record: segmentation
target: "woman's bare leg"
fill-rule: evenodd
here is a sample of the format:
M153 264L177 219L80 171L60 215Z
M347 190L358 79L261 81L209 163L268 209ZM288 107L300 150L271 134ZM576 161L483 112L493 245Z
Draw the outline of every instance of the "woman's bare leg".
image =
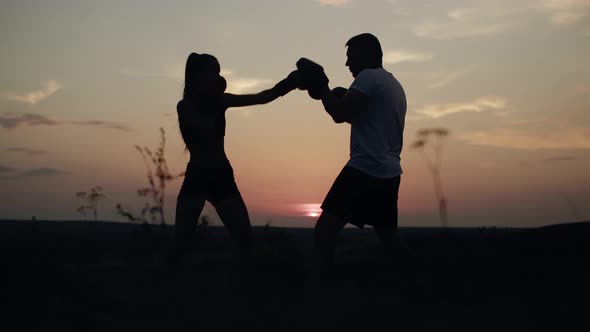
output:
M253 242L252 235L252 230L247 209L241 195L237 194L223 200L214 204L214 206L222 222L227 228L231 238L239 251L241 256L250 254L252 249Z
M203 209L205 202L205 196L184 195L181 193L178 197L176 206L175 229L175 246L178 253L181 253L186 251L190 245L196 231L199 217Z

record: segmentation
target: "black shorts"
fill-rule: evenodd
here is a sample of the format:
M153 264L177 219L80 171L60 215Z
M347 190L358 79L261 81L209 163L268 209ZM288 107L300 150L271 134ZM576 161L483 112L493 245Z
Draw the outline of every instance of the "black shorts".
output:
M211 165L199 165L188 162L185 177L179 193L180 197L195 196L201 196L214 205L223 200L240 195L238 188L235 181L233 169L228 160L227 162Z
M397 228L398 224L397 207L398 194L401 176L388 179L378 178L367 174L350 166L345 166L336 179L323 202L321 207L323 211L342 218L347 222L361 228L366 224L377 227L390 227Z

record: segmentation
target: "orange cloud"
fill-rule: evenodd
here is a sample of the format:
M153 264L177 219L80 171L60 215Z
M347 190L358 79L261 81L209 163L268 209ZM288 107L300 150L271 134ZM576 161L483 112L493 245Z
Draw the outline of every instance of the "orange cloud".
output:
M424 21L414 28L414 35L421 37L427 37L435 39L451 39L469 37L494 35L504 31L513 26L513 24L507 22L493 23L460 23L454 22L428 21Z
M33 91L28 93L22 94L11 92L0 92L0 99L25 103L33 105L36 104L54 94L58 91L62 89L62 85L58 82L54 80L50 80L44 83L44 87L39 90Z
M273 81L265 78L245 77L240 77L233 69L222 68L221 73L227 80L227 92L238 94L253 92L257 92L272 83ZM183 82L184 78L184 66L176 64L178 65L165 65L161 70L149 71L134 70L129 68L123 68L118 72L122 75L141 78L161 78L168 79L179 82Z
M91 120L89 121L80 121L68 122L71 124L85 126L93 126L106 128L119 130L124 131L134 131L128 125L121 123L106 121Z
M2 115L0 115L0 126L7 129L12 129L23 126L41 126L45 125L52 126L68 124L83 126L91 126L100 127L125 131L133 131L130 127L125 124L115 122L94 120L82 121L59 122L48 118L46 116L34 113L24 113L6 112Z
M20 147L10 147L12 148L7 148L6 151L11 152L18 153L22 153L28 155L36 155L47 154L48 152L47 150L31 149L32 148Z
M506 108L507 101L500 97L481 97L470 102L458 103L434 104L426 106L417 110L416 112L433 118L438 118L457 113L472 112L481 112L489 110L500 110Z
M444 87L452 83L466 74L473 68L469 67L464 67L466 68L459 69L449 73L443 76L438 78L438 80L434 83L428 86L429 89L435 89Z
M269 85L272 81L267 79L249 78L243 78L231 77L227 79L227 92L237 94L251 92L256 92L261 89L265 86Z
M59 124L55 121L51 120L43 115L32 113L28 113L20 114L12 112L6 112L2 115L0 115L0 125L4 128L10 129L15 128L21 126L30 126L49 125L53 126Z
M67 175L71 174L70 172L62 170L52 168L44 167L33 169L21 172L20 174L16 174L4 175L0 176L0 180L14 180L25 177L50 177L54 176ZM6 172L12 173L16 170L8 167Z
M528 150L557 149L590 149L590 128L584 128L571 125L561 124L562 125L540 128L535 128L534 130L523 128L500 128L484 131L475 131L464 134L458 135L460 139L464 140L471 144L505 148Z
M0 165L0 173L10 173L15 171L17 169L11 168L13 167L8 167Z
M184 65L180 64L175 64L173 65L167 65L163 66L161 70L151 71L145 71L133 69L126 67L119 70L119 74L127 76L145 78L160 78L169 79L178 82L182 82L184 79Z
M347 6L350 1L351 0L320 0L318 1L321 5L326 6L343 7Z
M386 64L395 64L403 62L425 62L431 60L433 57L433 55L429 53L407 50L392 50L384 52L383 61Z
M557 26L568 26L581 21L589 15L590 1L586 0L552 0L506 1L498 0L493 2L475 2L472 6L449 9L444 17L430 17L418 22L413 28L413 32L416 36L437 39L449 39L496 35L522 25L522 20L520 16L535 13L545 16L550 23Z
M536 160L525 162L523 162L519 165L524 166L531 166L544 165L557 163L568 162L572 162L578 160L578 158L574 156L558 156L554 157L546 158L540 160Z
M512 4L509 8L505 6L490 5L489 3L478 3L476 6L468 7L455 8L448 10L445 17L427 18L416 24L413 29L413 32L416 36L437 39L451 39L495 35L505 31L514 27L517 23L514 19L515 15L525 10L522 6Z
M584 0L545 0L542 6L542 10L549 12L549 21L556 25L569 25L579 21L586 16L590 7L590 1Z

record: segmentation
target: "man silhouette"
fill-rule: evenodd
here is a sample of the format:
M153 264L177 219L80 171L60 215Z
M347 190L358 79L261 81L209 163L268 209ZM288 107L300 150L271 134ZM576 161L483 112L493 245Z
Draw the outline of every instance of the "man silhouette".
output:
M388 252L394 253L398 250L397 227L397 201L401 175L400 156L403 144L403 133L406 109L406 98L403 88L394 76L382 67L382 50L378 39L373 34L365 33L352 37L347 43L347 59L346 64L355 80L342 97L343 88L328 89L328 80L321 66L303 58L299 60L298 67L301 74L302 84L312 98L321 100L325 110L336 123L351 123L350 159L339 174L325 198L321 207L323 211L315 226L314 255L322 270L333 263L334 250L337 233L348 223L361 228L366 224L373 226L378 236Z

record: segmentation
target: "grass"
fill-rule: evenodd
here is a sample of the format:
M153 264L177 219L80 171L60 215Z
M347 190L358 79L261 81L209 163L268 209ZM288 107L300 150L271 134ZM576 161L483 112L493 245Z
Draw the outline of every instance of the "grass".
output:
M72 331L121 331L130 329L148 331L205 331L214 330L297 331L324 328L359 328L367 331L384 324L389 329L408 331L425 331L459 329L472 331L523 330L552 327L568 330L583 318L584 304L590 293L588 263L590 223L580 223L533 229L439 229L403 228L400 232L413 255L393 261L381 254L376 238L370 230L345 229L341 234L334 277L320 288L309 288L305 282L305 265L309 257L313 230L269 227L254 228L258 245L253 258L245 264L232 255L231 242L225 228L209 226L191 260L180 265L169 266L161 259L171 241L170 230L155 228L148 232L136 224L99 223L95 230L90 223L36 221L35 229L30 221L1 221L0 236L6 289L4 296L14 314L6 314L9 319L24 315L27 319L15 320L14 328L2 330Z

